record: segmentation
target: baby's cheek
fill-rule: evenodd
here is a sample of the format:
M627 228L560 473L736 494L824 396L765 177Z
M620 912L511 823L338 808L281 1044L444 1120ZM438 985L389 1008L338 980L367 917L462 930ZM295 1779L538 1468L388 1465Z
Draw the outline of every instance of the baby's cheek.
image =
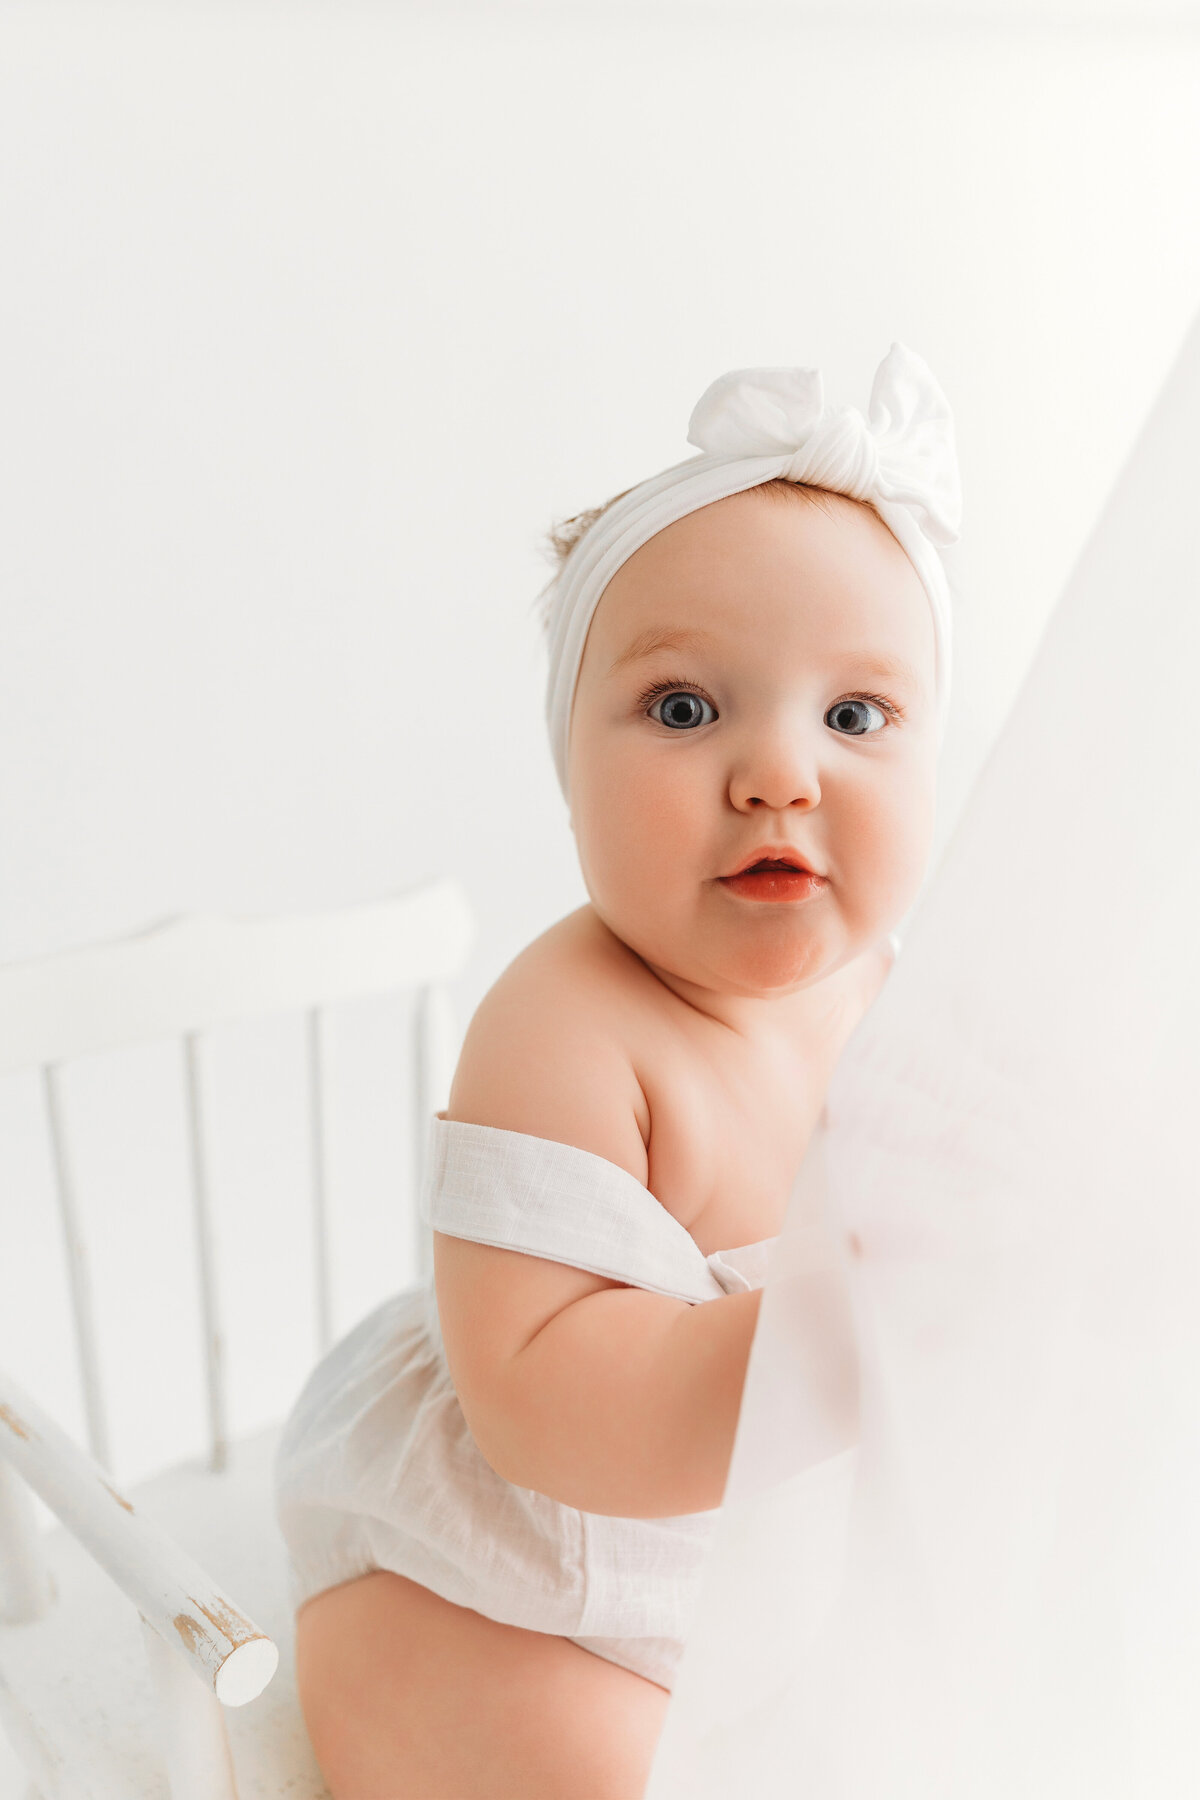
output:
M924 875L933 831L933 801L928 781L916 778L876 784L857 796L853 834L853 884L856 911L868 925L878 916L896 917L914 900Z
M596 797L605 832L615 849L626 843L630 855L644 856L670 844L673 850L695 839L697 799L693 784L685 780L686 771L652 761L648 764L644 755L613 753L604 758L602 775L596 784Z
M663 779L659 771L648 771L634 759L612 758L592 793L588 829L596 880L628 903L643 904L656 895L661 905L664 881L679 880L696 859L695 801L686 784Z

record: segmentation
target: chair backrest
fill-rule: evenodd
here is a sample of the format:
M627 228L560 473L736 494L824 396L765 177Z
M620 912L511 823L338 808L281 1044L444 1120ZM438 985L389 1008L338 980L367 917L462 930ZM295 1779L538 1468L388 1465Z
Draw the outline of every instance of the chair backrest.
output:
M98 1463L111 1467L106 1402L96 1338L95 1315L63 1084L63 1068L75 1058L161 1038L179 1039L183 1048L191 1204L202 1323L210 1466L223 1467L228 1435L219 1284L214 1256L209 1161L200 1044L211 1028L270 1013L294 1011L305 1013L316 1342L323 1350L331 1337L323 1010L335 1003L405 989L415 990L411 1143L418 1162L425 1151L430 1114L446 1102L454 1048L454 1025L444 984L461 970L474 935L473 917L460 884L446 878L382 900L322 913L243 918L187 915L122 938L0 968L0 1076L31 1068L40 1070L89 1446ZM429 1236L414 1216L416 1263L422 1275L429 1269Z

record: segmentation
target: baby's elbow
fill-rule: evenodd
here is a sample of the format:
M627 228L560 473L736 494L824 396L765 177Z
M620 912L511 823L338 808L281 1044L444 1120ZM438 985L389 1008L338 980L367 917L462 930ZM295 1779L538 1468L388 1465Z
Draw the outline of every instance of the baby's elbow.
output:
M537 1492L558 1503L576 1507L586 1504L583 1495L573 1490L573 1484L563 1478L563 1472L553 1455L539 1454L537 1448L521 1430L519 1422L497 1409L485 1410L482 1417L477 1407L470 1414L464 1406L463 1415L480 1455L496 1475L513 1486Z
M502 1411L494 1402L489 1403L476 1395L465 1393L460 1389L457 1393L459 1409L474 1445L488 1466L502 1479L522 1485L513 1471L514 1459L513 1432Z
M510 1391L506 1401L494 1392L484 1401L477 1395L458 1397L465 1424L482 1458L498 1477L515 1486L540 1493L552 1500L570 1506L586 1506L586 1498L576 1482L572 1482L552 1444L543 1443L520 1404L520 1394Z

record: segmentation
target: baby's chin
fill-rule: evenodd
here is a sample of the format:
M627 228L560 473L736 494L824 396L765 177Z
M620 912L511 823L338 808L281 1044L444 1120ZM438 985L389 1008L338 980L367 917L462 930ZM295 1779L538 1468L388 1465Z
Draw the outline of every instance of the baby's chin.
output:
M779 928L771 931L699 933L691 940L674 940L659 958L641 951L645 960L661 974L676 982L718 995L767 1000L784 998L814 986L859 953L855 947L830 941L830 934L815 926L779 921Z
M765 999L784 998L818 983L846 960L833 955L815 934L804 934L786 946L754 945L708 954L698 972L699 981L720 993Z

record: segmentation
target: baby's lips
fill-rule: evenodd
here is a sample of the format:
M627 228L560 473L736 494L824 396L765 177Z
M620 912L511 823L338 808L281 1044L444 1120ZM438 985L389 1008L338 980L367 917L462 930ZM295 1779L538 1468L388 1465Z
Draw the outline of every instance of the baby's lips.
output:
M811 867L794 847L785 844L761 846L734 869L726 872L718 879L727 879L744 874L760 866L775 868L784 867L817 877L817 872Z

